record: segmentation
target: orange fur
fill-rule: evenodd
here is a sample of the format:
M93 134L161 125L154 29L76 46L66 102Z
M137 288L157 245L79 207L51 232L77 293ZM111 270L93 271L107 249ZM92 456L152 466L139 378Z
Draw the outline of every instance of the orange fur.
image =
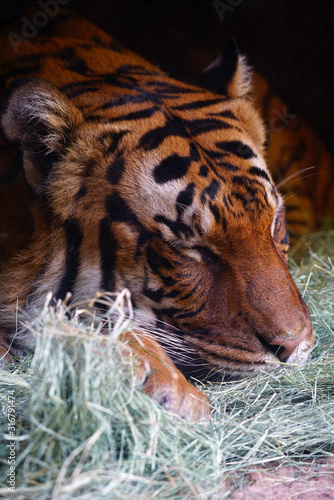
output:
M2 254L16 254L7 260L0 274L0 307L4 346L13 333L19 312L19 321L43 304L48 290L61 299L70 290L74 300L88 300L96 293L130 288L139 325L159 329L159 336L143 336L144 347L152 355L144 356L152 372L145 385L147 391L160 402L168 393L168 408L190 418L207 417L207 401L174 368L174 362L187 372L171 345L180 346L194 357L194 374L202 366L209 372L237 374L276 369L281 362L304 364L313 342L313 332L309 312L286 267L288 243L283 203L263 158L265 130L261 119L248 95L250 91L249 71L243 58L237 58L225 95L174 80L136 55L117 45L113 39L91 24L66 16L54 27L52 37L41 36L22 46L14 59L6 36L2 40L1 72L6 85L0 119L4 137L21 155L21 170L15 182L30 193L29 213L18 214L17 228L27 227L30 234L18 237L19 247L14 252L15 238L9 237ZM1 151L0 166L8 172L13 167L12 153L4 146ZM23 347L33 341L21 325L15 342Z

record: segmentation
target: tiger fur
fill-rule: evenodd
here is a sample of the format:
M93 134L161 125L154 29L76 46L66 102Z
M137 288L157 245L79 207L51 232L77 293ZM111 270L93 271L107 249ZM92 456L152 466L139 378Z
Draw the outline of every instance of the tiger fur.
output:
M217 374L241 375L305 362L313 342L313 331L309 312L287 268L288 238L283 200L275 186L264 159L265 127L250 98L251 74L244 60L231 43L225 53L199 76L195 86L176 81L145 60L125 49L109 36L91 24L66 14L52 27L52 37L41 33L29 42L20 44L15 57L7 36L2 36L1 75L3 91L0 120L3 137L0 160L2 192L7 193L6 204L1 209L7 237L2 250L5 262L0 273L0 318L2 353L6 352L15 332L14 346L20 350L34 341L24 324L15 331L19 310L19 322L42 306L49 291L59 300L70 292L74 301L90 299L98 292L113 292L128 288L131 293L138 324L150 324L160 331L158 341L154 336L142 335L140 346L130 331L125 336L150 370L144 389L168 409L188 419L207 419L209 410L205 396L188 382L182 373L190 370L163 345L174 339L193 355L192 374L198 376L200 367ZM7 222L15 219L15 232Z

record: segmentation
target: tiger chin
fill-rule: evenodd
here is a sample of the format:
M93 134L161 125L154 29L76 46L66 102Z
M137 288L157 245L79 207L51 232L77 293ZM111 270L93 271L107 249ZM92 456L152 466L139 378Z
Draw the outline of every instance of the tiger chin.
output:
M2 250L7 257L0 274L0 294L2 353L11 356L8 350L18 319L41 307L48 292L63 300L70 291L74 301L90 299L98 292L116 292L128 287L138 317L150 322L158 334L124 333L142 362L140 370L149 369L144 386L145 391L169 410L189 420L208 420L209 406L204 394L185 379L191 365L196 378L203 367L209 372L242 375L305 363L313 342L313 331L309 311L287 268L288 239L283 201L274 184L264 158L265 128L250 96L251 72L233 42L191 85L174 80L140 57L121 47L108 35L86 21L62 15L50 38L42 34L18 47L15 58L5 35L2 39L1 75L6 84L3 94L0 115L1 131L7 145L1 143L0 164L18 185L8 204L8 214L16 213L10 242L17 241L17 248ZM27 331L20 329L14 341L22 348L32 341ZM191 363L183 361L183 353L191 353Z

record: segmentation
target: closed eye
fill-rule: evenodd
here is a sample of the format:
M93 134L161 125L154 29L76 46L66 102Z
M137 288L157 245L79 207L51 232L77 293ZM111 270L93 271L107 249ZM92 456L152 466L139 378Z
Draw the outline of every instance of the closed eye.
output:
M218 263L219 261L219 257L210 249L207 247L197 246L193 248L199 253L201 257L203 262L204 262L208 265L214 265Z
M177 248L182 251L183 254L200 263L204 263L209 266L215 265L220 262L219 256L214 253L210 248L198 245L191 247L182 247L178 244Z

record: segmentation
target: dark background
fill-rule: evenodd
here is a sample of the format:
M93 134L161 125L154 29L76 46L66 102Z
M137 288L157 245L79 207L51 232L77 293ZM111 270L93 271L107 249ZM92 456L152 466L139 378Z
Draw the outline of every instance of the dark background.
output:
M290 112L300 115L326 143L329 149L334 150L333 140L334 126L333 86L334 70L333 58L334 50L334 0L224 0L220 2L192 0L112 0L108 2L100 0L89 1L69 0L65 8L76 12L92 21L117 38L128 47L147 58L175 77L190 81L217 56L228 39L234 36L242 53L246 54L249 62L268 79L272 88L287 104ZM39 9L38 1L20 0L2 1L0 18L2 26L15 17L20 17L22 8L32 5Z

